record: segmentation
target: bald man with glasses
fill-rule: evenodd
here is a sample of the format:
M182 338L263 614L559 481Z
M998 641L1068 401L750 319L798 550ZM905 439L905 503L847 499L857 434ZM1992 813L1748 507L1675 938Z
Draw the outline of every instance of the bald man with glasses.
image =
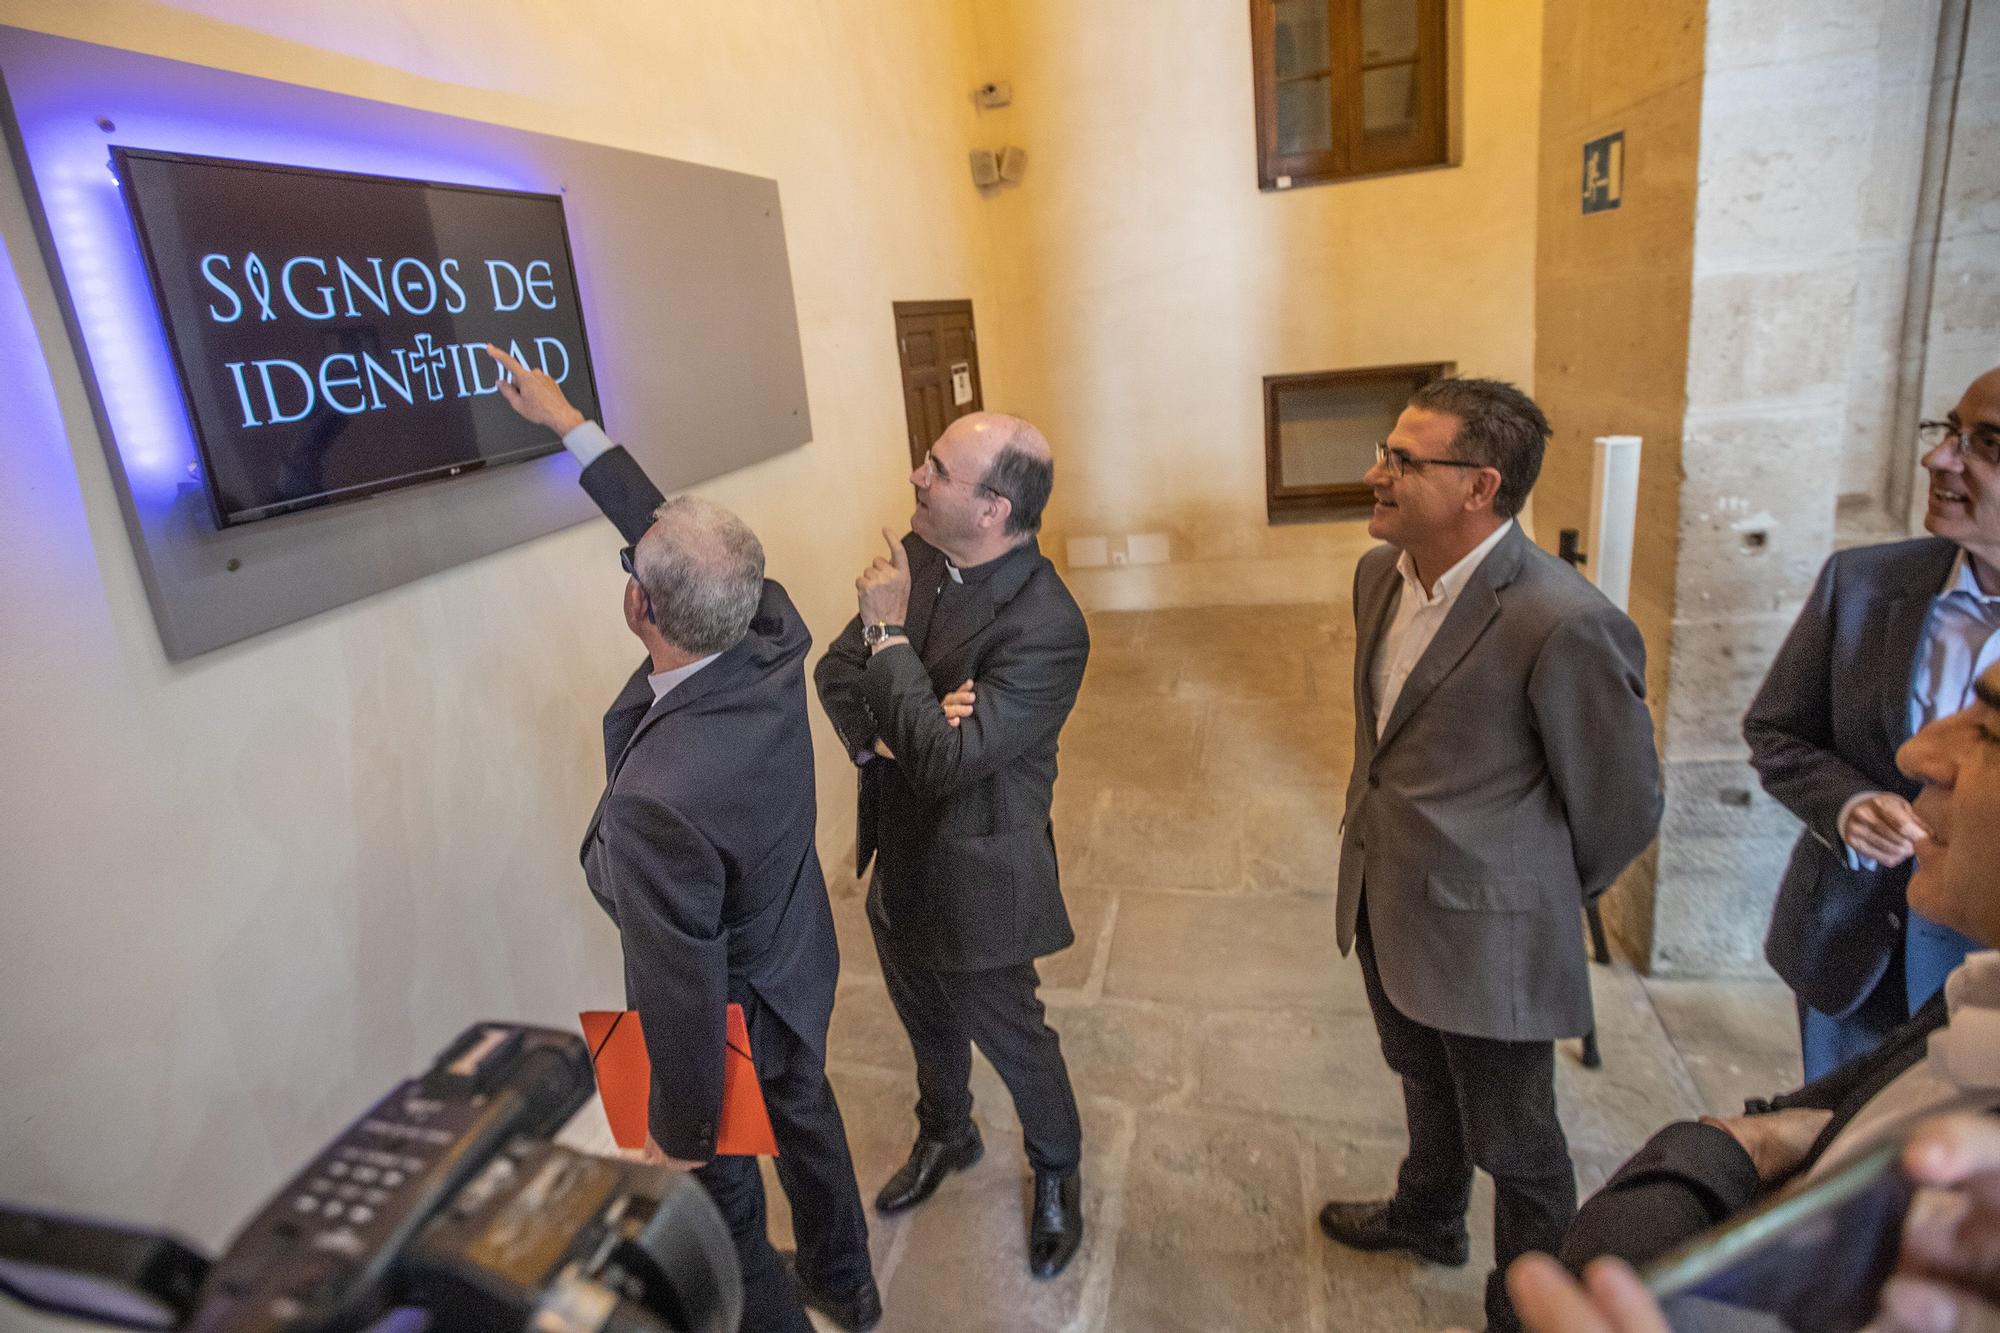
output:
M1494 1268L1485 1294L1490 1329L1519 1327L1499 1276L1516 1255L1557 1244L1576 1207L1575 1178L1554 1097L1553 1040L1587 1033L1593 1022L1580 910L1651 842L1663 808L1652 720L1645 704L1644 646L1636 626L1568 565L1532 544L1514 520L1537 476L1550 427L1534 402L1512 386L1487 379L1434 380L1416 393L1365 478L1376 494L1368 531L1386 544L1363 555L1356 570L1355 759L1346 799L1336 913L1338 945L1357 954L1385 1060L1402 1081L1410 1145L1390 1199L1328 1202L1318 1218L1328 1237L1357 1250L1400 1250L1452 1267L1470 1258L1465 1215L1475 1165L1495 1179Z
M886 985L912 1046L918 1082L918 1133L909 1158L881 1189L875 1206L887 1214L914 1208L983 1152L968 1087L974 1046L989 1058L1012 1095L1034 1180L1027 1233L1028 1269L1050 1279L1067 1267L1083 1237L1080 1118L1057 1034L1046 1020L1035 961L1074 941L1060 886L1050 814L1059 734L1080 689L1089 647L1085 619L1036 539L1054 478L1050 447L1036 427L1017 417L979 411L952 421L910 476L915 502L910 533L899 540L884 531L885 549L857 579L858 615L832 644L814 674L823 705L859 767L857 874L875 865L866 905Z
M1804 1070L1809 1081L1873 1049L1932 996L1972 945L1962 934L1911 909L1904 898L1916 845L1926 831L1910 806L1917 786L1895 767L1896 748L1926 724L1969 705L1978 674L2000 659L2000 367L1975 378L1945 419L1918 423L1923 465L1930 476L1924 538L1842 550L1827 561L1744 720L1744 735L1763 786L1804 824L1779 887L1766 940L1766 958L1797 996Z

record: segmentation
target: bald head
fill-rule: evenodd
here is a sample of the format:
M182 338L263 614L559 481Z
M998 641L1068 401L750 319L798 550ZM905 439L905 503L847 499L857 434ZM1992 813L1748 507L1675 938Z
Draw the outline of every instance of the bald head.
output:
M762 596L764 553L755 535L731 511L699 497L683 495L668 500L655 511L655 521L638 544L634 563L635 575L652 605L654 624L671 646L700 657L727 650L744 636Z
M979 411L958 418L947 427L946 435L956 434L987 452L988 461L1006 447L1016 448L1031 457L1047 462L1052 460L1049 444L1040 431L1025 419L1005 413Z
M1053 455L1046 437L1030 422L1005 413L975 412L955 420L945 431L947 437L955 435L979 461L981 484L1009 500L1011 508L1004 530L1011 536L1024 537L1037 532L1053 485Z
M1967 388L1951 414L1961 428L1971 435L2000 436L2000 367L1996 367L1975 378Z

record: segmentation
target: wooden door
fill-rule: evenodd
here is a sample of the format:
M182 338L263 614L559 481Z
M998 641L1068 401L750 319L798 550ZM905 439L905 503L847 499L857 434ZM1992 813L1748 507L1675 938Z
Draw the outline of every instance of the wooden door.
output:
M894 302L894 308L912 468L921 463L927 450L952 420L982 408L983 400L971 301Z

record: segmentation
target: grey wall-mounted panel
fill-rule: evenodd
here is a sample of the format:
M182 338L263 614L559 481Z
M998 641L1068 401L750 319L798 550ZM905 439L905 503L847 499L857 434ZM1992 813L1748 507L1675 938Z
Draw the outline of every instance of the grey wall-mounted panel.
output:
M15 177L29 204L83 370L166 654L184 659L592 517L566 453L218 532L190 468L197 456L139 249L109 164L109 144L562 194L605 424L670 492L787 451L811 439L803 363L777 186L767 179L290 85L2 26L0 59Z

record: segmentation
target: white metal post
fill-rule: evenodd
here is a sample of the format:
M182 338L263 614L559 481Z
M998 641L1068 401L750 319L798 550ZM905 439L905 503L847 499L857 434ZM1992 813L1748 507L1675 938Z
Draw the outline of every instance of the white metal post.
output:
M1596 438L1594 448L1590 526L1585 536L1586 570L1606 597L1622 610L1628 607L1642 439L1638 436L1618 435Z

